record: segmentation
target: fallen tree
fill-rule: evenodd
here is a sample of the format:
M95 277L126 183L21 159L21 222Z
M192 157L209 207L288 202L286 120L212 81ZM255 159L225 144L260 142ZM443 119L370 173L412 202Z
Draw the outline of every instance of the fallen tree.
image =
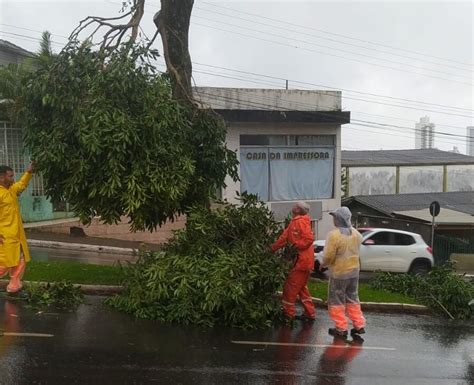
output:
M269 246L280 230L268 209L254 197L245 195L240 206L226 204L212 211L201 207L194 207L188 218L186 228L178 232L162 252L141 254L137 263L129 265L125 270L124 293L107 301L114 307L138 317L185 324L197 324L211 327L217 324L248 329L269 326L278 318L280 305L274 295L281 287L289 265L281 257L272 253Z

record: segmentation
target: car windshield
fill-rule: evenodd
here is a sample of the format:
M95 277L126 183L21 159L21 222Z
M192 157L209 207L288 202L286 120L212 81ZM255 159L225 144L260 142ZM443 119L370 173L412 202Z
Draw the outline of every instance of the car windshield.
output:
M359 228L361 229L357 229L361 235L364 235L369 232L373 230L365 228Z

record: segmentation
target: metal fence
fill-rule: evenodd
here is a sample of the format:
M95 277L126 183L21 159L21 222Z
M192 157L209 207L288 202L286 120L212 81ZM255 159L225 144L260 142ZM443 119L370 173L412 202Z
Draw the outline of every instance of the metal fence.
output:
M470 240L459 239L442 235L435 235L434 244L434 256L436 264L441 264L449 260L452 254L474 254L474 239Z
M17 177L23 174L30 161L29 157L25 152L22 137L22 130L19 128L13 127L7 122L0 122L0 165L7 165L13 169L15 174ZM45 195L44 188L43 179L41 175L35 175L29 185L28 189L23 194L27 196L39 197Z
M67 211L67 204L65 209L55 210L55 205L45 196L45 192L42 174L35 174L27 189L20 195L20 206L22 218L26 222L35 222L68 217L73 215ZM29 163L30 159L23 144L23 134L21 128L14 127L8 122L0 121L0 164L10 166L13 170L17 180L23 174Z

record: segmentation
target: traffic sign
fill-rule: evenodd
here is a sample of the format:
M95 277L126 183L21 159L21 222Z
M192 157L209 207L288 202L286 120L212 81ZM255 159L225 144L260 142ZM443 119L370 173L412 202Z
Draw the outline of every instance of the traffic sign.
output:
M440 206L439 202L435 201L433 201L430 205L430 212L431 216L435 217L439 215L440 211Z

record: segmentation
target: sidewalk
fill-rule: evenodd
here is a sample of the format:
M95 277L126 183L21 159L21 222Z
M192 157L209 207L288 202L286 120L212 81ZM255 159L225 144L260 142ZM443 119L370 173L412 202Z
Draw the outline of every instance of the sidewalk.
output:
M94 237L84 236L86 237L71 236L66 234L52 233L39 231L32 229L25 229L27 239L29 243L38 247L50 247L67 248L68 244L70 244L71 248L77 248L77 245L90 246L94 246L94 250L90 251L100 251L101 247L108 248L116 248L132 250L137 250L144 247L148 250L155 251L159 251L162 246L159 244L155 244L133 241L115 239L98 237ZM59 244L63 247L58 247Z

